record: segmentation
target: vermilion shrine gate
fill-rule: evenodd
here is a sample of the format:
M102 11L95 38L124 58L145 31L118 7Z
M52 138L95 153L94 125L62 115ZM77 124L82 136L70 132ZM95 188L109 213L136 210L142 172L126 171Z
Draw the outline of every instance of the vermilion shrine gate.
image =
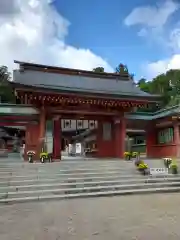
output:
M19 69L14 71L12 84L15 90L17 96L22 104L30 104L41 111L37 121L31 122L26 126L26 146L25 153L29 150L34 150L38 157L45 137L46 125L46 121L53 118L53 159L61 159L61 119L90 119L98 121L97 132L97 157L102 157L123 158L125 147L126 125L125 113L132 112L137 108L143 107L149 103L157 101L157 97L141 91L133 82L130 77L128 72L121 65L121 70L120 74L106 73L97 73L90 71L54 67L42 65L19 62L15 61L19 65Z

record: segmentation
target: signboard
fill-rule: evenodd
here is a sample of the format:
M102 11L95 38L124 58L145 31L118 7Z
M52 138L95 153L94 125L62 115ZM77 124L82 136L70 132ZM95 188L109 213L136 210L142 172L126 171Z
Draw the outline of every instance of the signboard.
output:
M68 149L68 153L71 154L73 149L72 144L69 144Z
M76 154L81 154L81 143L76 143Z
M168 168L150 168L150 175L168 175Z

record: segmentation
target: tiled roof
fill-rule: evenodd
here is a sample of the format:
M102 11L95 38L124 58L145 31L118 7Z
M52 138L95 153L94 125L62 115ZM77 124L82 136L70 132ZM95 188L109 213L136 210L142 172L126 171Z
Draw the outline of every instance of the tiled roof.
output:
M84 93L105 94L114 95L115 97L122 96L153 98L154 96L145 92L141 91L131 80L124 80L92 77L86 76L72 75L56 73L42 72L43 71L25 70L23 71L15 70L13 75L13 79L14 83L25 84L23 85L44 88L54 90L71 91Z

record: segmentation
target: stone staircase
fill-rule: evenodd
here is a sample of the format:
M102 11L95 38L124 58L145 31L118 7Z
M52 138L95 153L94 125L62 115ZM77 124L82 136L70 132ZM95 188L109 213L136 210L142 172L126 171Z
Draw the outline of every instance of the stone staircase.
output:
M180 175L173 175L169 174L168 177L158 177L142 176L135 168L134 163L121 160L98 160L74 158L66 158L59 163L49 163L43 164L37 163L31 164L20 161L16 161L12 159L0 161L0 203L10 203L30 201L35 201L48 200L52 199L57 200L71 198L89 197L108 196L131 194L158 193L159 192L175 192L180 191ZM150 167L162 167L162 161L151 160L148 163Z

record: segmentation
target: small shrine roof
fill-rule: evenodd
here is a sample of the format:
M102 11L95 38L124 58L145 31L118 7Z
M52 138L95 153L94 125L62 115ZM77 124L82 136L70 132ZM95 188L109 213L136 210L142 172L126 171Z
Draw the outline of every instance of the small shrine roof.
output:
M86 94L110 95L115 98L125 97L137 98L141 98L146 99L150 101L154 101L161 96L157 95L152 95L148 93L142 91L134 84L132 80L128 80L127 75L109 74L95 74L89 71L85 71L63 68L55 68L43 65L24 63L19 62L15 62L21 65L19 70L14 70L13 77L13 84L23 85L27 87L40 88L47 91L56 91Z

